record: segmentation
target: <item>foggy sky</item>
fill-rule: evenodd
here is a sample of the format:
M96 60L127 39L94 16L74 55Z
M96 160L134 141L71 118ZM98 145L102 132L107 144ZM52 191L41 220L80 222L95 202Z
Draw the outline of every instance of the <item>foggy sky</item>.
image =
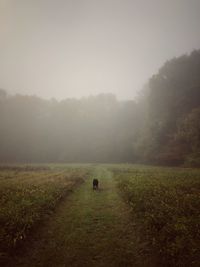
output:
M47 98L54 97L60 99L68 97L78 97L105 92L111 92L117 95L119 99L133 98L150 76L156 72L166 60L200 48L200 0L194 0L0 0L0 87L11 93L34 94Z

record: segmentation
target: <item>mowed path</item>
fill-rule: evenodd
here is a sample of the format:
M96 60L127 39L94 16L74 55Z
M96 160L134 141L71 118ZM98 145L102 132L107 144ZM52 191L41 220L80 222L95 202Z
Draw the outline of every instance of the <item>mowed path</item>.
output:
M129 211L127 206L121 199L117 192L116 183L113 178L111 172L105 168L101 167L96 167L88 180L63 202L55 213L45 225L36 234L35 239L25 253L15 259L15 265L11 264L13 266L38 266L73 267L77 266L84 267L107 267L118 266L122 267L135 266L135 253L134 233L132 232L134 228L129 217ZM92 190L92 180L94 177L100 180L100 188L97 192Z

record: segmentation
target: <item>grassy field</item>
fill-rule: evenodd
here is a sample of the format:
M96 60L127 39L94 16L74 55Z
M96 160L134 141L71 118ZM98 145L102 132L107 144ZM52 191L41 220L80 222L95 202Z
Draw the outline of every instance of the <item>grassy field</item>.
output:
M1 257L4 261L7 255L11 257L4 262L5 266L54 266L119 267L139 266L137 267L178 266L184 267L193 266L198 267L200 260L200 214L199 210L200 204L200 170L175 168L163 168L125 164L121 165L80 165L74 164L70 165L55 164L43 166L0 166L0 235ZM97 192L92 190L92 178L100 179L100 188ZM66 197L73 188L73 193ZM25 249L21 244L26 243ZM84 182L81 186L76 186ZM15 249L20 246L20 250Z
M198 266L200 261L200 170L169 168L163 168L122 166L122 168L116 167L112 169L118 182L118 187L123 198L130 207L132 211L132 219L135 223L139 240L140 254L147 257L155 257L157 260L157 265L172 266Z
M60 201L77 185L81 183L86 178L88 170L85 168L76 168L70 167L62 169L56 166L51 166L51 168L47 166L1 166L0 169L0 254L1 258L4 258L20 245L22 244L31 230L38 225L39 222L47 215L51 214Z

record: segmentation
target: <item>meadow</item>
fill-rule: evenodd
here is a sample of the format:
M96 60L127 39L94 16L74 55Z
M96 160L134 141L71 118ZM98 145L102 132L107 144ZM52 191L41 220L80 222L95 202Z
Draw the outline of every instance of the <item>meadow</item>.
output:
M50 266L102 266L144 266L153 267L162 266L199 266L200 258L200 170L196 169L156 167L126 164L98 164L94 165L80 164L69 165L61 164L49 164L51 165L7 166L0 166L0 259L9 266ZM92 178L99 178L100 190L92 191ZM23 244L27 244L25 252ZM34 237L37 242L33 244Z
M200 259L200 171L193 169L169 168L165 168L141 166L136 167L130 166L122 166L121 168L117 167L113 168L115 178L118 182L118 186L120 193L124 200L130 207L132 215L132 219L135 223L138 241L138 253L143 257L155 259L155 266L163 265L164 266L198 266Z
M87 168L67 167L63 168L56 165L48 166L37 166L33 165L29 166L24 166L21 165L17 166L0 166L0 254L1 258L5 257L21 245L28 236L32 230L36 228L41 221L45 219L45 216L51 215L60 201L77 186L83 182L87 175Z

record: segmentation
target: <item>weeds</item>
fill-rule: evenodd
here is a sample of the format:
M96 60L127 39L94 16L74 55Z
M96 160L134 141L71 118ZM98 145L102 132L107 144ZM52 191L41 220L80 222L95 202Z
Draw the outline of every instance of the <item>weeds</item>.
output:
M3 167L0 172L0 250L0 254L3 255L11 252L22 243L36 224L41 221L44 216L51 213L62 198L79 183L82 182L86 175L86 169L75 169L71 168L67 170L51 170L45 167L33 168L35 167L23 167L25 168L15 167L7 168Z
M156 255L158 262L164 266L198 266L200 258L200 214L199 210L200 204L200 172L193 170L176 170L164 168L146 168L134 169L128 168L127 171L114 170L115 176L117 178L120 191L125 200L132 209L133 219L136 223L139 235L141 250L141 256L145 254L150 255Z

